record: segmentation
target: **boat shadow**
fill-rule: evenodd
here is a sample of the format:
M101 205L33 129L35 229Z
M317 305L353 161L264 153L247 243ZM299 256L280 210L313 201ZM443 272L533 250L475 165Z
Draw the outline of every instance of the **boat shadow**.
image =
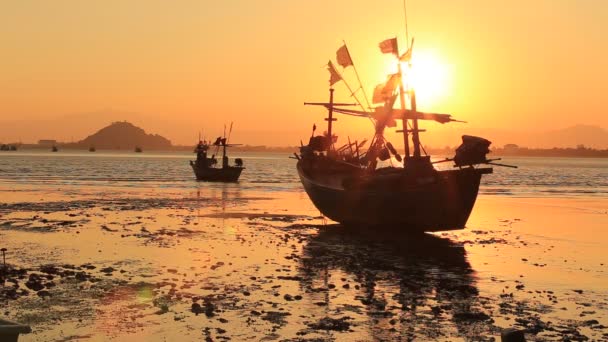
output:
M472 323L486 324L492 321L483 314L479 315L478 296L473 269L467 260L465 248L447 239L428 234L398 238L370 233L355 233L338 225L323 229L303 249L299 272L301 288L314 294L313 303L326 309L325 315L347 314L365 321L374 339L390 339L416 336L432 338L453 334L463 336L479 333L479 326L473 333L469 332Z
M473 272L466 256L466 250L462 245L454 242L449 239L426 233L414 234L367 230L354 230L338 224L326 225L321 228L318 235L314 236L304 248L303 253L303 260L312 262L310 266L329 266L339 268L346 271L355 271L363 267L369 267L372 272L375 266L399 269L406 268L414 268L418 266L434 267L456 272L463 275L469 275Z

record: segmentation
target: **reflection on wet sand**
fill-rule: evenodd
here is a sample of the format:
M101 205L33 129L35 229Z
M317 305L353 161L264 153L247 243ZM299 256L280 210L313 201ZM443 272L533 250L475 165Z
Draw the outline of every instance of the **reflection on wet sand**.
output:
M57 340L132 341L198 340L357 341L382 340L492 340L503 327L519 327L533 340L598 339L608 336L605 327L608 299L601 285L607 277L600 246L586 245L549 241L526 233L539 227L529 208L542 213L543 222L549 215L537 204L526 203L521 209L500 198L491 208L489 199L484 199L470 229L440 235L402 236L357 233L325 223L313 206L306 206L301 193L251 193L231 185L174 192L155 189L137 194L107 193L103 197L58 195L46 202L36 202L34 194L0 206L0 239L7 248L7 262L14 271L5 275L5 286L0 279L0 313L8 319L31 325L34 332L21 338L25 341ZM589 229L602 227L606 214L576 211L576 219ZM562 259L582 247L591 260ZM550 223L568 222L569 212L564 212ZM549 284L545 279L560 280L560 288Z
M490 317L479 309L478 291L475 285L475 279L464 248L448 240L431 235L424 235L405 237L373 236L369 233L355 234L338 226L331 226L321 230L317 236L311 238L304 248L299 271L302 287L311 291L311 299L314 304L324 307L328 318L340 311L349 319L353 312L366 315L366 324L373 339L412 338L416 336L431 338L446 337L455 334L472 337L483 331L487 333L492 329ZM353 293L355 301L350 301L343 297Z

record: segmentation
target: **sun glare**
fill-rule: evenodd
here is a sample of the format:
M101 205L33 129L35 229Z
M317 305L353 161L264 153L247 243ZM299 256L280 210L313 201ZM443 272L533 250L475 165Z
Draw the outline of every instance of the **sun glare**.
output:
M412 59L411 68L403 62L402 67L404 71L404 85L415 88L418 103L425 106L432 106L447 96L449 92L450 75L448 65L440 60L435 54L422 51L414 51Z

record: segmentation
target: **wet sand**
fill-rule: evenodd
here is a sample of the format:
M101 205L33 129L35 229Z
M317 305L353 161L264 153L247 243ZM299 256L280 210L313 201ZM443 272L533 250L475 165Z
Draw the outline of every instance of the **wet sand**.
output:
M528 340L608 340L608 205L606 198L519 198L480 195L466 230L411 237L348 231L322 218L303 192L240 192L237 185L211 190L202 184L198 192L177 192L157 190L127 192L93 188L77 193L49 188L47 192L3 191L0 207L0 247L6 247L9 267L0 278L0 317L32 325L33 333L21 336L20 341L97 341L258 340L275 341L464 340L498 340L502 329L512 327L525 330Z

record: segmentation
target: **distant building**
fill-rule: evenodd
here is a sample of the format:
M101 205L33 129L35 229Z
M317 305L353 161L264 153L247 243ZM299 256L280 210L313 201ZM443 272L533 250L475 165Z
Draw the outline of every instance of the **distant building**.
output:
M507 151L517 151L519 148L520 147L516 144L508 144L504 145L504 150Z
M37 143L42 146L53 146L57 144L57 141L55 140L45 139L37 141L39 142Z

